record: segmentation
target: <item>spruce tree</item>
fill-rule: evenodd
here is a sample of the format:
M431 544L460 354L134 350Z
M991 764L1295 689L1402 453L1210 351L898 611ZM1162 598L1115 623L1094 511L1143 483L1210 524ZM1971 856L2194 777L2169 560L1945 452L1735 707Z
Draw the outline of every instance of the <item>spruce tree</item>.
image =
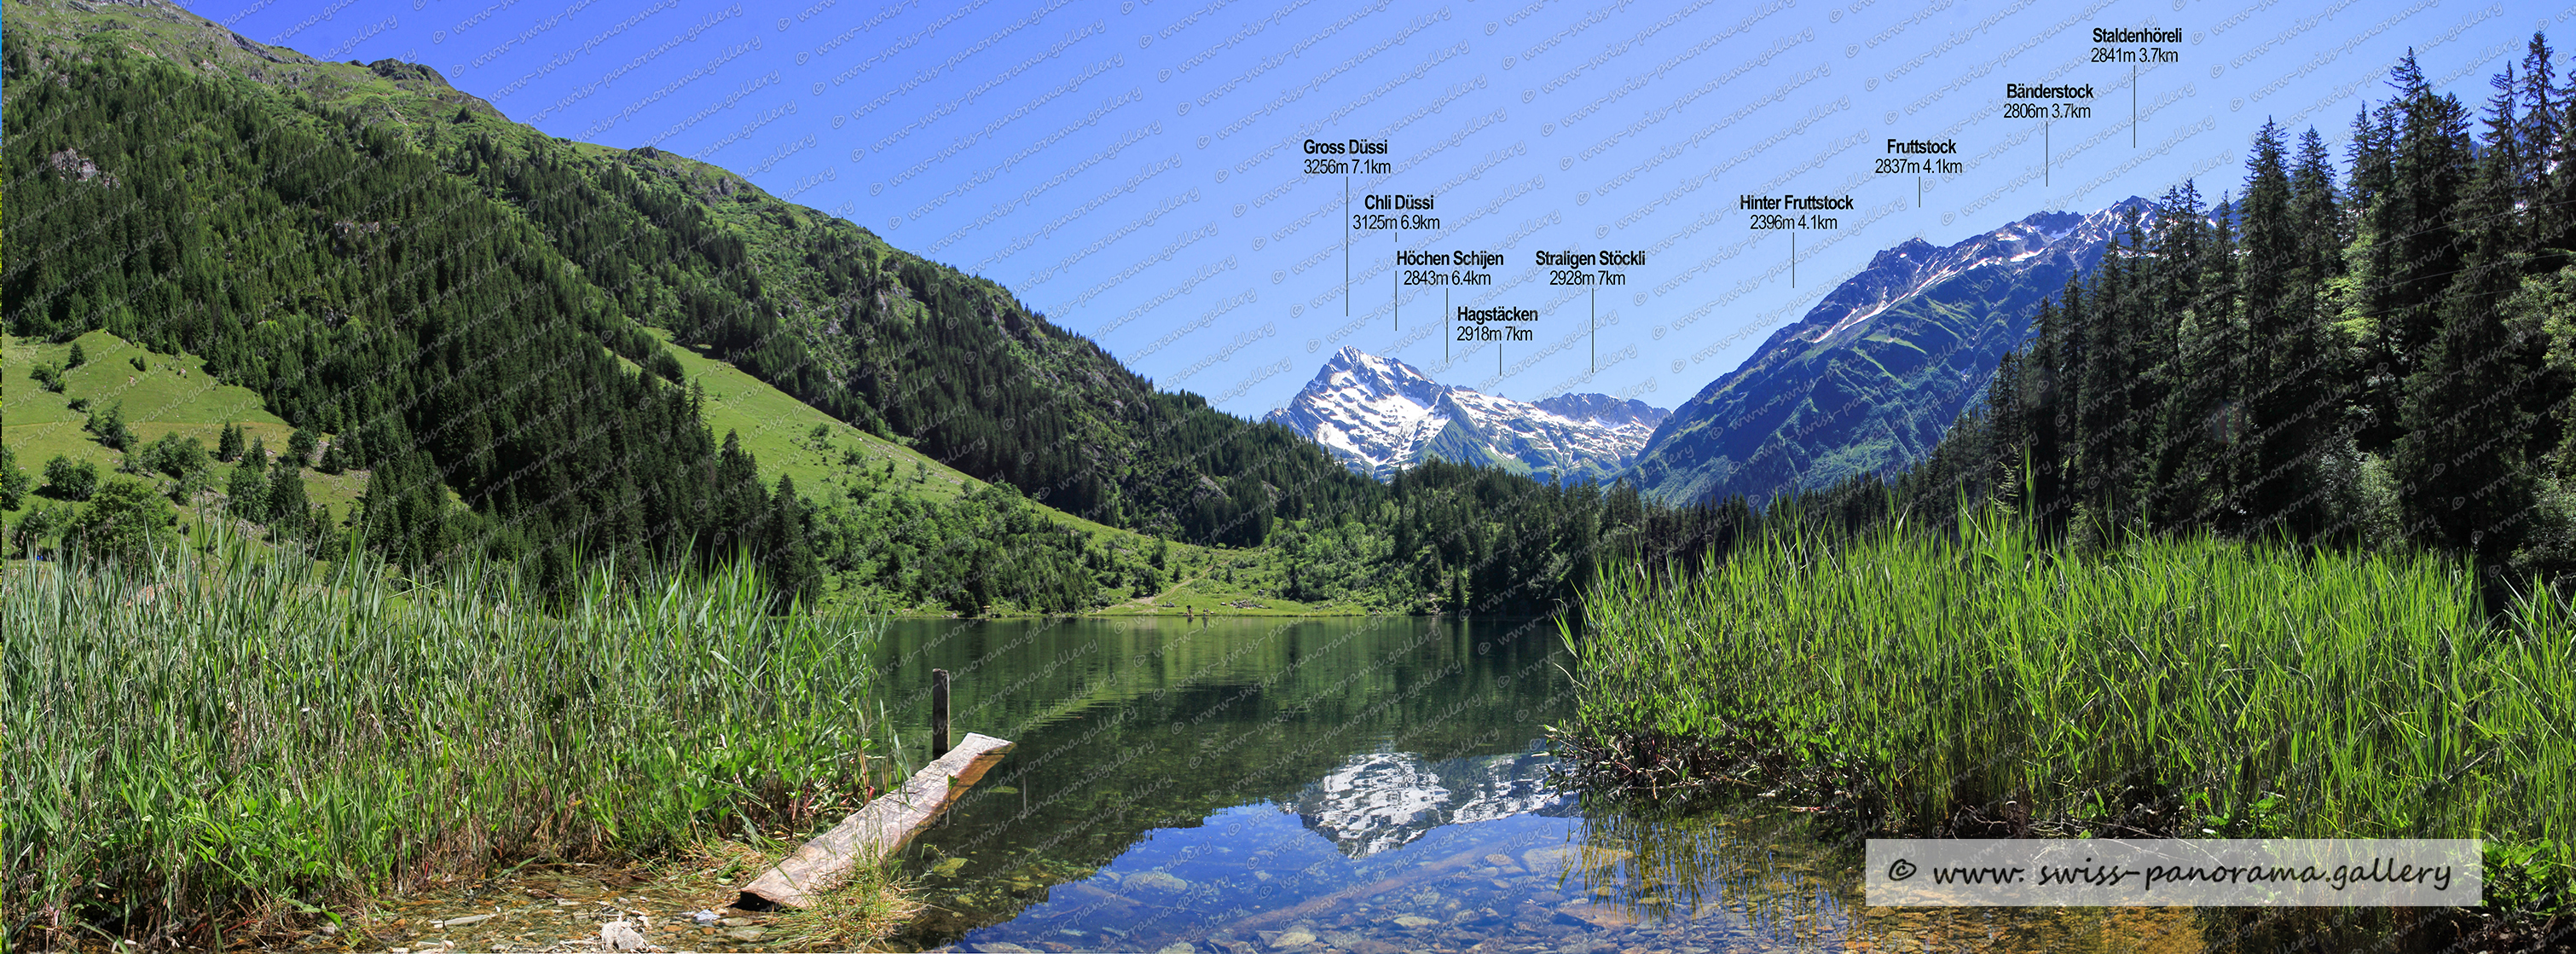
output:
M2410 376L2424 364L2430 345L2443 326L2442 293L2460 272L2467 248L2458 224L2471 218L2464 203L2472 173L2468 112L2454 96L2434 93L2410 50L2392 70L2391 85L2397 87L2388 193L2373 207L2378 240L2389 245L2389 266L2376 285L2372 311L2381 317L2384 355L2400 375Z
M2550 171L2536 192L2541 196L2538 246L2554 251L2551 261L2564 263L2566 253L2576 252L2576 70L2569 70L2565 84L2555 89L2554 100L2545 87L2549 71L2545 68L2526 73L2526 83L2542 83L2544 91L2527 97L2527 105L2556 118L2554 122L2536 121L2533 126L2551 137L2546 143L2534 142L2535 151ZM2546 55L2546 46L2535 36L2535 51Z
M2343 249L2351 240L2344 222L2332 159L2319 132L2312 126L2301 134L2294 163L2290 172L2291 214L2299 247L2298 265L2305 273L2294 276L2293 286L2305 285L2311 291L2341 273Z
M2517 134L2509 71L2497 79L2498 97L2490 101L2487 136L2476 183L2463 193L2471 244L2462 273L2447 285L2440 303L2441 328L2426 360L2406 384L2401 422L2405 430L2394 463L2407 535L2442 548L2471 555L2483 569L2498 569L2532 532L2536 489L2522 459L2528 419L2519 392L2532 383L2525 357L2537 342L2508 327L2503 306L2517 288L2525 255L2516 250L2521 238L2513 212L2522 165L2512 141Z
M275 538L305 540L312 528L308 525L310 503L307 499L301 469L281 460L281 466L275 467L269 481L266 513Z
M290 436L285 454L281 459L296 468L303 468L311 465L318 442L310 428L297 427Z
M263 468L258 464L255 456L246 455L233 469L228 478L225 489L228 511L234 517L256 523L265 521L268 514L268 483Z
M2154 413L2157 423L2152 463L2154 495L2147 515L2152 526L2176 528L2205 515L2211 504L2208 493L2218 453L2209 420L2221 401L2211 384L2224 381L2222 362L2236 357L2222 352L2208 334L2209 299L2203 286L2215 240L2195 180L2172 187L2158 201L2159 211L2148 249L2153 260L2150 299L2158 324L2157 349L2166 357L2167 378Z
M1970 486L1995 499L2008 503L2020 501L2023 490L2024 453L2030 438L2026 392L2027 371L2021 348L2004 353L1988 385L1982 425L1984 464L1968 477Z
M765 530L763 567L781 610L795 603L810 611L821 595L824 576L808 542L806 507L796 495L792 479L782 474L772 499Z
M2323 435L2330 432L2321 419L2324 351L2307 286L2314 259L2303 236L2282 129L2268 120L2256 136L2240 215L2243 253L2237 288L2248 341L2245 400L2249 461L2241 498L2249 532L2304 538L2323 527L2316 476Z
M2034 337L2025 360L2027 385L2024 399L2030 447L2028 482L2032 485L2034 498L2027 503L2052 526L2058 523L2064 490L2064 426L2061 411L2064 377L2060 365L2069 333L2056 299L2043 299L2034 321Z
M2533 208L2532 236L2533 250L2559 244L2555 227L2567 212L2546 207L2553 190L2552 177L2576 174L2576 167L2553 173L2553 158L2561 147L2568 117L2556 83L2554 56L2543 33L2536 31L2528 42L2519 85L2511 93L2519 98L2520 123L2515 131L2521 163L2515 177L2520 199Z

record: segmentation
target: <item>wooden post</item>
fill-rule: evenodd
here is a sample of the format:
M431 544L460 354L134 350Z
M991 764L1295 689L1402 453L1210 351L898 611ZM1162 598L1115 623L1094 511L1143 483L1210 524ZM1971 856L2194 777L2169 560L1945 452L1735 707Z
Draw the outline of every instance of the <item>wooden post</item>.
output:
M931 757L935 760L947 754L951 748L951 710L950 673L944 669L933 669L931 693L932 708L931 721Z

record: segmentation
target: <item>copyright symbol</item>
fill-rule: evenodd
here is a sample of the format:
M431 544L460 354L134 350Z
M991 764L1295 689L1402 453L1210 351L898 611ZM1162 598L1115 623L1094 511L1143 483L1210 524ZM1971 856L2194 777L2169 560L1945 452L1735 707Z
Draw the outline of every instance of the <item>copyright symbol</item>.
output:
M1917 870L1917 866L1905 859L1899 859L1890 865L1888 872L1890 879L1894 881L1903 881L1909 879Z

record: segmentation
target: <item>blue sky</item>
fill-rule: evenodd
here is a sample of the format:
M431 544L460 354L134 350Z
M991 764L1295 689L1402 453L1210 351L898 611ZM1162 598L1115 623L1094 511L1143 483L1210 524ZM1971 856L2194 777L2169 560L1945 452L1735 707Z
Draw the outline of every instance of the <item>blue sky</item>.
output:
M2152 197L2187 176L2212 198L2241 182L2251 133L2269 116L2294 131L2315 125L2338 154L2357 108L2387 96L2386 70L2411 45L2428 76L2473 105L2537 27L2564 51L2576 43L2576 5L2278 0L1766 0L1760 3L1453 0L191 0L186 7L251 38L324 58L422 61L511 116L558 136L625 147L649 144L736 170L774 193L865 225L897 246L1000 281L1064 328L1090 336L1162 386L1207 394L1220 408L1253 417L1281 405L1344 345L1401 358L1442 380L1529 401L1570 390L1633 397L1675 407L1800 315L1876 252L1912 237L1946 244L2043 210L2097 210L2132 194ZM1849 196L1831 230L1755 230L1743 194ZM2088 115L2040 121L2006 115L2006 83L2093 87ZM1529 341L1457 342L1446 309L1519 307L1537 313ZM1644 252L1643 264L1610 267L1621 285L1553 286L1536 253ZM1888 139L1955 142L1959 172L1919 175L1878 169ZM1369 195L1431 196L1431 207L1376 213L1437 219L1437 227L1352 228ZM1408 271L1451 271L1459 253L1500 255L1488 285L1401 284ZM2121 43L2096 63L2095 28L2179 30L2180 43ZM1383 143L1384 154L1310 156L1306 141ZM1450 254L1437 269L1399 264L1398 252Z

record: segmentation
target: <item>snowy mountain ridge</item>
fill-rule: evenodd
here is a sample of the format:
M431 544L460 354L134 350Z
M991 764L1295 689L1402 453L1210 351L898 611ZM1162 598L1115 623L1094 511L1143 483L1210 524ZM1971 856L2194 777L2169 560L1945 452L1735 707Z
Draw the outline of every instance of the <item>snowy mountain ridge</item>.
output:
M1381 480L1432 457L1459 462L1496 465L1515 471L1576 481L1608 481L1629 467L1667 411L1637 401L1596 394L1567 394L1527 403L1437 382L1401 361L1343 347L1330 358L1315 377L1287 405L1268 416L1315 441L1355 471Z

